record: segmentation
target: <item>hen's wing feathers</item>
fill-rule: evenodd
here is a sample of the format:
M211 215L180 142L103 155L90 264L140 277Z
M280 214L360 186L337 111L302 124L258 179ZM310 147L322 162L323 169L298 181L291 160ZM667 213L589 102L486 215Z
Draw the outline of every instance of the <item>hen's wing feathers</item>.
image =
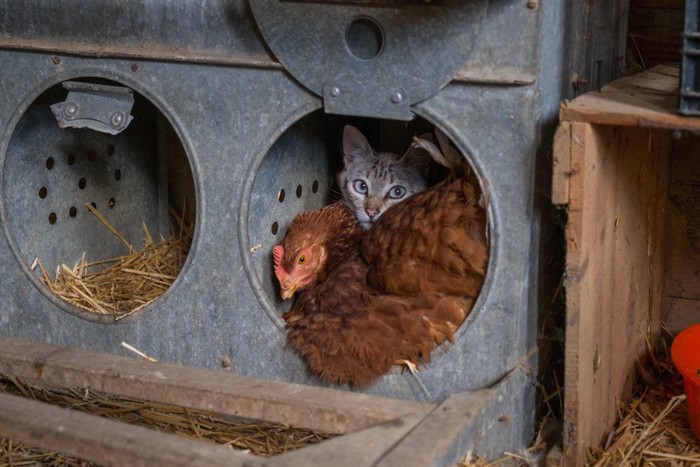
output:
M478 205L478 198L475 187L465 179L461 178L450 182L443 182L396 205L386 212L361 242L361 254L370 265L369 280L371 285L384 292L403 295L421 292L437 292L476 297L482 285L488 259L488 248L484 233L486 221L485 211Z

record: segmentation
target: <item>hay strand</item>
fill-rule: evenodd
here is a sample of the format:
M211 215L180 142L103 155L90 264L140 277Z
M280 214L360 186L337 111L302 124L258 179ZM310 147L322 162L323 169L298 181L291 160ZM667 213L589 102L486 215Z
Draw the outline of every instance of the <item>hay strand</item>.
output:
M85 206L91 214L98 218L117 238L125 244L129 251L132 251L132 245L116 230L98 210L89 203L85 203Z
M122 340L121 345L121 346L125 348L138 355L146 360L155 363L158 361L155 358L151 357L127 343L123 341Z

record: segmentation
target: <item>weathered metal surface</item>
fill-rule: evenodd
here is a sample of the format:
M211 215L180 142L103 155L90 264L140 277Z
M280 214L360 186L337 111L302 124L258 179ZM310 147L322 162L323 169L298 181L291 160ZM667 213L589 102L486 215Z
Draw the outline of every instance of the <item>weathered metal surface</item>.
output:
M341 161L339 141L343 123L358 121L378 133L389 127L409 132L423 125L437 125L469 159L488 194L491 250L487 281L473 311L447 351L439 348L417 377L395 370L364 393L399 399L445 401L452 393L490 388L516 367L536 343L538 298L548 296L538 289L541 204L535 204L536 174L548 157L545 129L552 126L561 98L571 95L570 75L576 68L584 78L606 77L615 71L614 50L620 39L590 26L604 17L602 5L575 10L572 2L527 2L523 0L444 1L432 6L311 3L228 0L179 1L127 0L106 5L85 0L34 0L30 2L0 1L0 225L0 295L4 297L0 334L118 354L122 340L161 360L186 366L220 370L222 360L230 360L232 373L318 386L297 356L285 347L281 305L272 279L270 253L297 212L324 204ZM161 298L116 326L86 319L82 313L50 293L29 268L36 256L51 264L76 262L84 250L102 255L120 254L121 245L86 213L70 219L73 193L84 176L95 200L116 198L120 229L137 242L142 222L160 225L167 206L165 183L172 178L162 153L164 134L185 153L190 172L196 206L195 234L190 254L177 280ZM59 132L49 110L46 91L77 79L129 88L149 112L116 137L78 129ZM534 369L514 392L512 431L479 442L474 451L494 456L527 443L532 429ZM259 15L262 38L251 9L262 5L284 11L328 10L326 14L274 32L261 23L279 16L279 11ZM48 170L46 147L63 154L93 148L99 154L87 177L56 163ZM115 183L88 183L128 165L134 186L111 196ZM279 56L286 69L273 58L264 42L294 44L294 49ZM347 70L337 70L338 61L324 62L322 52L350 46L333 60L347 60ZM362 114L414 120L405 126L385 119L358 119ZM330 33L317 42L301 37L315 28ZM99 156L112 144L120 167ZM42 199L38 191L43 186L55 194ZM438 24L448 24L449 34L436 30ZM52 211L58 215L54 225L47 220ZM74 21L76 10L85 21ZM327 115L328 110L348 117Z
M303 2L281 2L274 0L251 0L250 4L265 41L277 58L295 78L323 99L326 113L409 120L413 117L409 106L429 97L449 82L468 59L485 18L488 0L444 0L438 4L365 6ZM323 18L323 21L307 21L308 18Z

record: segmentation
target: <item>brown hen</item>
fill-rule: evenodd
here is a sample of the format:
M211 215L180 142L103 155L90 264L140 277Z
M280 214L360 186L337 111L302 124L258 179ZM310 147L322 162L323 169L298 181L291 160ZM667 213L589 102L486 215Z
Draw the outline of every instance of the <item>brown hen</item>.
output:
M469 313L483 283L488 257L485 210L478 203L479 194L475 182L462 177L440 183L390 208L364 236L350 212L340 203L297 216L280 246L274 247L275 272L280 282L283 298L290 298L298 289L299 295L291 309L285 316L288 344L303 357L311 371L325 382L365 387L390 370L395 363L407 360L417 365L430 360L431 352L436 346L454 338L454 333Z

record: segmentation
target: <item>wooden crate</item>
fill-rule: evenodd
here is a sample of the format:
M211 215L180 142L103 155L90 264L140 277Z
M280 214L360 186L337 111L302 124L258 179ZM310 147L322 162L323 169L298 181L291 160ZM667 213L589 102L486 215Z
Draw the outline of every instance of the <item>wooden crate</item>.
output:
M700 119L676 115L679 71L677 67L659 66L646 72L616 81L600 90L562 104L554 145L553 202L567 209L565 290L566 296L565 391L562 465L583 465L587 448L598 444L615 422L619 404L630 396L635 379L637 361L645 357L647 347L658 337L662 320L678 330L681 322L700 321L698 298L694 293L700 283L689 262L699 257L688 238L691 225L698 222L692 208L680 212L668 197L674 193L691 195L700 183L699 171L688 170L688 166L700 167L692 158L698 140L687 132L700 131Z

